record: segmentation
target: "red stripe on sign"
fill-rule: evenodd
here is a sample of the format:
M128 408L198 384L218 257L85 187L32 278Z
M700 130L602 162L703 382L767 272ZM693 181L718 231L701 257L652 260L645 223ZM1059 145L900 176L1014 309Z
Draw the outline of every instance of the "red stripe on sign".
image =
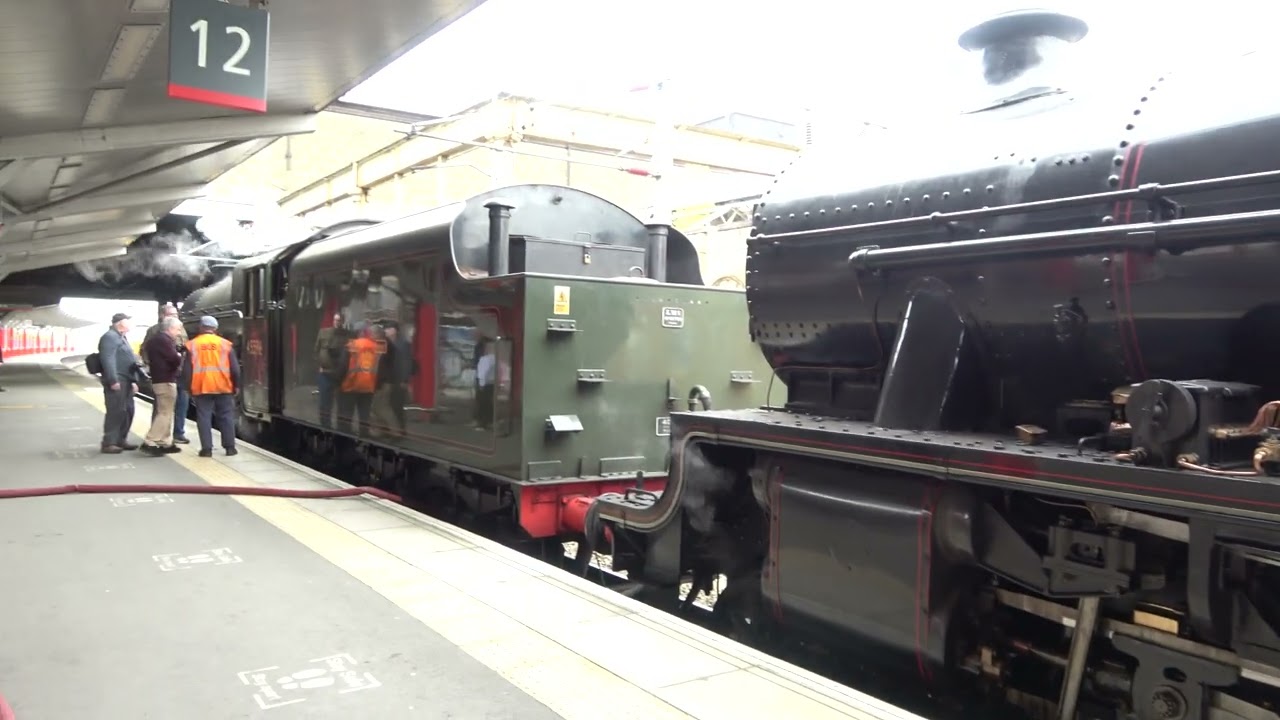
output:
M265 113L267 109L266 100L253 98L170 83L168 87L168 95L174 98L238 109Z

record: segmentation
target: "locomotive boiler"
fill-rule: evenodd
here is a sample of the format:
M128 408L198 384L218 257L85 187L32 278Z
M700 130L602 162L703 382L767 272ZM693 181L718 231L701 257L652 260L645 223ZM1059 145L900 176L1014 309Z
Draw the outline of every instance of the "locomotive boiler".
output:
M1085 36L1080 19L1038 11L1003 15L963 34L961 45L981 55L990 99L961 114L838 152L816 146L782 174L756 208L747 261L749 333L785 387L785 404L672 416L672 474L663 492L606 494L589 509L596 540L612 539L614 567L661 590L690 579L695 592L724 577L714 612L732 632L751 638L797 637L892 664L934 686L982 694L1037 718L1276 719L1280 680L1280 278L1280 101L1269 89L1278 65L1271 54L1253 54L1198 73L1120 77L1104 87L1060 88L1041 60Z
M192 330L200 315L213 315L236 347L242 368L239 435L266 440L331 472L350 468L352 474L449 512L514 524L516 538L554 544L582 532L586 506L599 493L633 488L662 489L668 471L668 415L673 409L752 408L762 404L768 365L739 328L747 317L743 291L704 286L694 245L675 228L647 224L603 198L569 187L518 184L385 223L355 222L239 262L230 276L190 296L180 312Z

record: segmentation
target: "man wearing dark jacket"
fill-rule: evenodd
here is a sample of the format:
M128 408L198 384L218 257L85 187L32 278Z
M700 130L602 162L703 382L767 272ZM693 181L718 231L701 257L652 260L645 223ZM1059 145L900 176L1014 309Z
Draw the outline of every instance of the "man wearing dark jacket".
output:
M173 421L173 442L179 444L186 444L190 442L185 435L187 417L191 403L188 388L180 381L177 385L177 396L174 404ZM160 322L148 329L143 342L143 347L157 335L166 335L162 330L165 318L178 318L178 310L173 304L167 303L162 307ZM185 345L188 339L185 329L179 323L179 331L176 339L177 351L181 354L185 354ZM141 354L144 364L151 364L147 354L144 350ZM154 420L159 406L153 405L152 420Z
M152 422L141 449L145 454L156 456L181 450L174 444L174 414L178 383L183 360L177 349L177 340L183 328L181 322L175 317L165 317L158 326L160 330L142 343L141 354L148 359L155 402Z
M130 316L123 313L116 313L111 320L111 326L99 340L98 353L102 368L100 379L103 387L106 410L101 449L103 453L118 454L125 450L134 450L138 447L127 442L129 432L134 416L134 394L137 390L136 377L140 361L128 342L127 335L131 327Z

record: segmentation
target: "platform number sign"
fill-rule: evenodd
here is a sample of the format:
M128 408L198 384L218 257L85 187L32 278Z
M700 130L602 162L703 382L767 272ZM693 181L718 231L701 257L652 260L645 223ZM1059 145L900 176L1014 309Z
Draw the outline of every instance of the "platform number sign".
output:
M169 97L229 108L266 112L269 17L268 11L232 4L218 0L171 0L169 17Z

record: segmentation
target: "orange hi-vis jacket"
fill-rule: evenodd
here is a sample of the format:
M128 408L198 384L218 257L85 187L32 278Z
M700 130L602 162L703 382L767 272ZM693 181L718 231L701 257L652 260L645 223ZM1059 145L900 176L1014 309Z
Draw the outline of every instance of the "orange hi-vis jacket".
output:
M219 394L229 394L233 392L233 383L231 373L231 355L233 346L230 341L215 334L208 333L199 335L185 344L190 354L192 371L191 380L191 396Z
M349 342L347 347L349 356L347 371L341 386L342 392L370 394L374 393L376 388L376 375L378 356L378 344L371 339L366 337L360 337Z

